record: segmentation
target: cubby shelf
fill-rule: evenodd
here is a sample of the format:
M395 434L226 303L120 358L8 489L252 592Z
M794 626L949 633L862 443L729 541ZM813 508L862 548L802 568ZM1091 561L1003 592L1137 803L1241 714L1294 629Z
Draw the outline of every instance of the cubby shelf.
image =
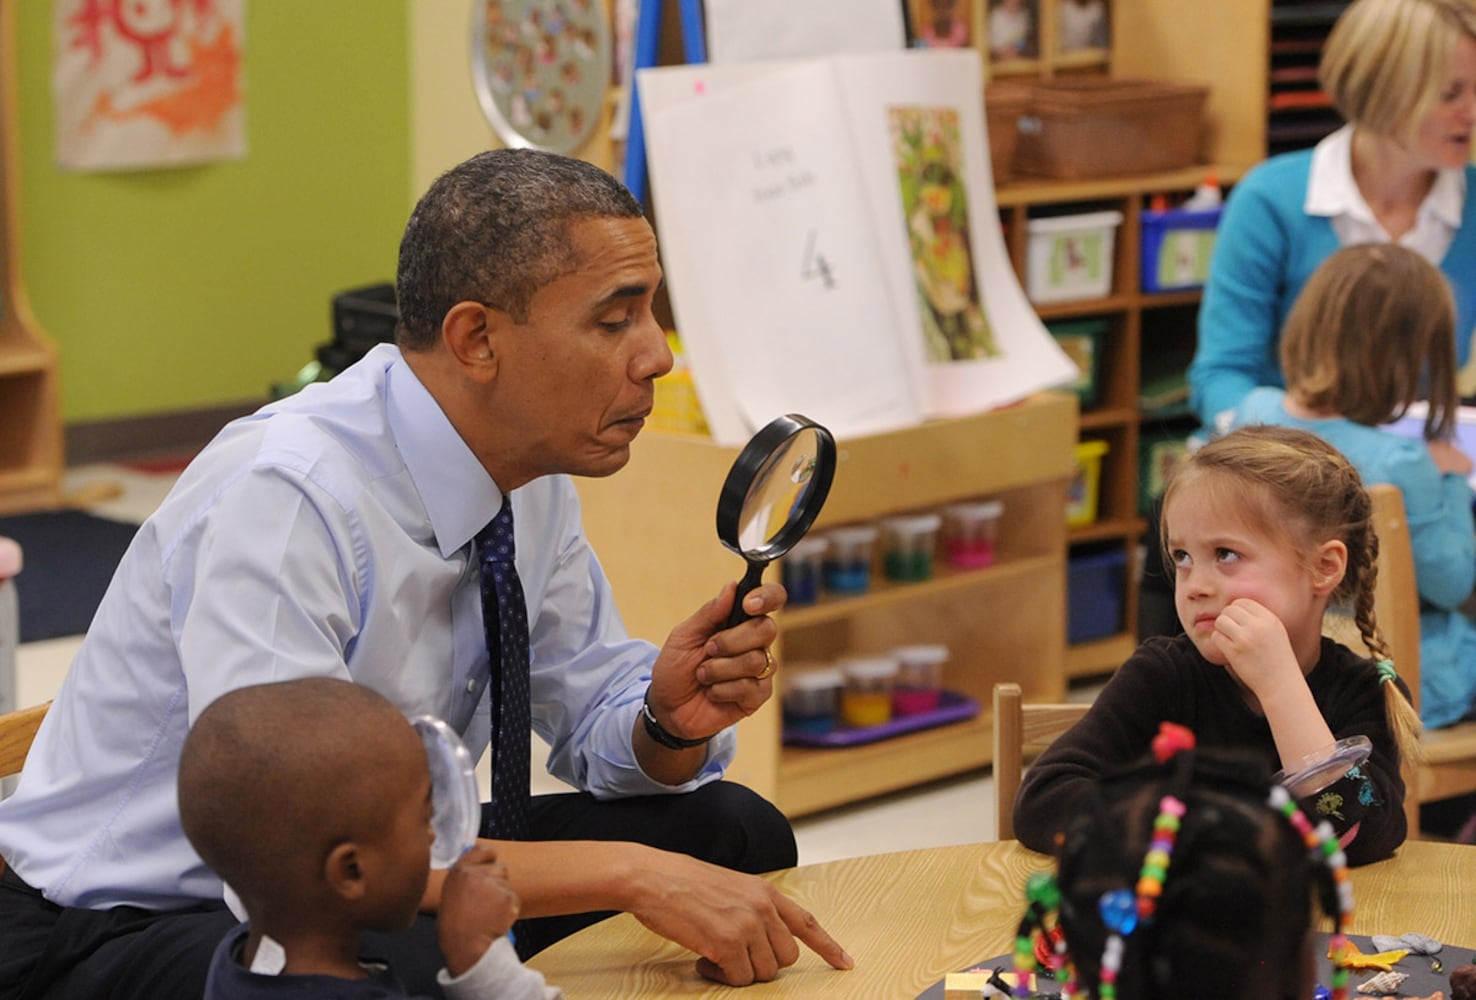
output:
M1065 690L1065 496L1072 470L1077 408L1073 395L1047 391L1012 407L839 442L837 476L815 531L978 497L997 497L1004 503L994 565L973 571L938 565L932 580L891 584L873 572L873 590L779 612L776 651L782 665L882 651L905 643L942 642L951 650L943 685L987 705L995 681L1016 680L1038 701L1059 698ZM630 465L613 477L579 480L586 532L609 576L631 633L658 643L704 599L742 571L742 562L719 544L712 525L717 491L738 451L691 435L648 432L633 446ZM739 725L739 754L728 776L767 795L792 817L981 766L990 759L989 715L870 744L836 749L795 748L781 745L779 697Z
M1235 167L1201 165L1173 171L1084 181L1053 181L1022 178L997 190L997 199L1011 261L1023 286L1027 287L1028 222L1038 212L1115 210L1124 217L1114 240L1113 282L1107 294L1099 298L1039 305L1036 312L1045 321L1091 318L1106 320L1106 331L1099 344L1097 401L1078 415L1078 434L1109 442L1099 483L1098 518L1090 525L1070 530L1070 545L1123 546L1128 572L1124 573L1121 627L1115 634L1069 647L1064 664L1068 679L1112 672L1136 646L1137 596L1132 574L1138 542L1146 526L1139 504L1139 435L1145 417L1140 406L1143 358L1157 346L1150 339L1170 336L1177 346L1194 344L1193 320L1199 291L1145 292L1140 288L1141 212L1150 206L1153 196L1188 194L1212 172L1225 185L1239 175ZM1145 337L1145 325L1154 328Z
M17 164L19 160L16 91L15 27L16 4L0 4L0 514L52 506L60 502L63 457L55 347L37 325L29 307L20 268L20 227L17 215L19 195Z

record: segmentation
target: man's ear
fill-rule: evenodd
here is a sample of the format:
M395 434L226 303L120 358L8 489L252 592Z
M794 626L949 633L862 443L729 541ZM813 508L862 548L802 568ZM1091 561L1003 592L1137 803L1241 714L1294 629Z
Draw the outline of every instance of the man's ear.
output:
M1312 566L1314 589L1319 595L1331 594L1343 580L1347 570L1348 554L1347 547L1342 541L1334 539L1323 542L1315 554Z
M462 301L454 305L442 319L442 338L448 352L458 368L477 381L489 381L496 375L499 359L494 349L495 333L504 325L511 322L510 317L495 308L473 301Z
M356 901L363 898L367 890L366 874L362 862L358 845L351 841L339 843L331 850L324 863L324 878L331 891L346 901Z

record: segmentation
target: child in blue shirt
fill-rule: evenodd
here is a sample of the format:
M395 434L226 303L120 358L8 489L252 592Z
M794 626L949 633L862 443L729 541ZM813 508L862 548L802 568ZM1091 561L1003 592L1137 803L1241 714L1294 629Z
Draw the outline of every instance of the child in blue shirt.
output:
M1390 483L1399 488L1405 505L1421 605L1420 715L1427 728L1450 725L1476 710L1476 625L1459 609L1476 587L1476 527L1473 523L1472 460L1451 443L1457 410L1455 331L1451 292L1442 274L1415 252L1390 244L1370 244L1337 250L1312 276L1289 314L1279 347L1287 389L1254 389L1236 410L1235 425L1273 424L1314 432L1342 452L1368 483ZM1400 417L1419 398L1428 402L1424 441L1407 438L1380 427Z

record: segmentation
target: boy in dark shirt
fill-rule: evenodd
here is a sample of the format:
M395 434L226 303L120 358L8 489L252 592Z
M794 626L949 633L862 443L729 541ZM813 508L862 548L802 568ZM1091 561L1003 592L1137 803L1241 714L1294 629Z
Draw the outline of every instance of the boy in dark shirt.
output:
M237 688L206 707L184 741L179 772L179 800L183 830L202 858L239 896L249 920L228 935L214 954L205 1000L249 1000L290 995L366 1000L407 996L390 969L360 955L360 932L401 930L414 920L427 888L432 840L431 780L425 748L412 726L389 701L365 686L324 677ZM519 962L506 935L521 906L492 847L483 841L462 856L449 871L438 906L438 938L446 966L437 979L451 1000L480 997L550 1000L563 995Z

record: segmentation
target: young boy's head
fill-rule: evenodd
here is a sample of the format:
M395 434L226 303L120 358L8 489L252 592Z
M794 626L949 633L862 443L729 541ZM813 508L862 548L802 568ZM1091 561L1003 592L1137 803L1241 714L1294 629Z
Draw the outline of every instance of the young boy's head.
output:
M296 927L396 930L412 923L427 884L431 841L431 783L424 746L412 726L389 701L368 688L342 680L315 678L245 687L225 694L202 711L182 746L177 793L183 830L202 859L239 895L253 924L287 936Z

